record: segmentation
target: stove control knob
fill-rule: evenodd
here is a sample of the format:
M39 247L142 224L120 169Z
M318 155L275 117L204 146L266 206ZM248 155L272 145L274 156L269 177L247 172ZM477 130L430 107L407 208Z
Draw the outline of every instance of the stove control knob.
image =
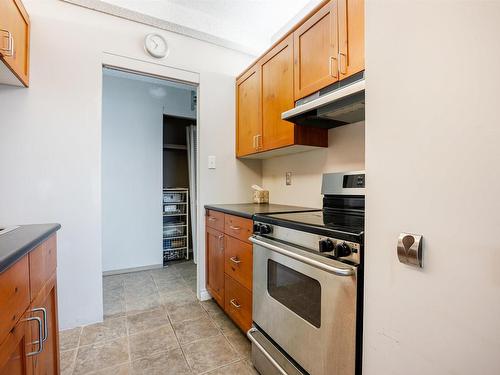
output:
M324 239L319 241L319 251L322 252L330 252L334 250L334 243L329 239Z
M335 247L333 255L336 257L345 257L351 255L352 252L350 246L344 242L340 243L340 241Z
M262 224L258 223L254 223L253 226L253 232L257 234L258 233L260 233L260 228Z
M259 234L262 235L270 234L272 232L272 228L271 225L265 224L261 224L259 228Z

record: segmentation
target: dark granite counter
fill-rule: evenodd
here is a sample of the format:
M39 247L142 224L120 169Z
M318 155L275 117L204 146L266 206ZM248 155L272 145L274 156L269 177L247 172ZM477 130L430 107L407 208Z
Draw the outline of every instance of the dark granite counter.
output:
M304 207L283 205L275 204L264 204L244 203L242 204L221 204L205 205L206 209L223 212L229 214L247 218L252 219L255 214L266 214L289 213L293 212L316 211L320 209L314 208L308 208Z
M0 234L0 273L8 268L46 239L55 232L61 228L61 224L35 224L33 225L22 225L18 228L4 234Z

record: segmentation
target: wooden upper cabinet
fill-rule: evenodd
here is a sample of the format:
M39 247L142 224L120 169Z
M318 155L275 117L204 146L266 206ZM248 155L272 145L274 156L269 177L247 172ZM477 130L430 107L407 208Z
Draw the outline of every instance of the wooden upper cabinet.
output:
M264 151L294 144L294 133L295 125L287 121L281 120L281 113L294 107L293 78L293 36L290 35L270 51L260 60L261 67L262 103L262 141L261 145Z
M338 0L338 23L339 45L339 59L338 63L340 80L346 78L365 69L364 48L364 0Z
M236 151L237 156L245 156L257 152L261 143L262 132L261 111L261 101L260 70L258 65L255 65L236 81L236 95L237 101L236 106L237 126L236 130L237 134Z
M30 23L28 15L20 0L0 0L0 83L14 85L23 85L27 87L29 83L29 51L30 29Z
M294 43L294 76L295 100L302 98L315 92L326 86L339 80L338 63L338 51L337 0L332 0L325 5L308 19L294 31L293 35Z

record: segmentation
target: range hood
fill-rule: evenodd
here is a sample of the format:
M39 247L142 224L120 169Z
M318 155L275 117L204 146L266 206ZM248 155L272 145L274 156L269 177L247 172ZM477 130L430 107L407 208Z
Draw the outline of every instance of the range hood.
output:
M332 128L364 120L365 118L365 87L364 72L362 72L346 80L334 84L310 96L296 102L296 107L281 114L282 119L299 125L320 127L325 128Z

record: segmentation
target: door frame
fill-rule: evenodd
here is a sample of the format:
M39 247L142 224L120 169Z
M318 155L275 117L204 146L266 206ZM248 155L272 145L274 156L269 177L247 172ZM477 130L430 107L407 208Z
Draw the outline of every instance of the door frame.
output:
M105 52L103 52L101 62L101 68L110 68L136 74L150 76L160 79L183 83L193 86L196 92L197 97L196 114L196 125L198 130L201 124L200 109L200 73L171 67L160 62L152 62ZM196 182L197 207L198 217L203 208L199 205L200 187L200 152L198 152L196 158L196 163L198 167L196 171ZM200 248L196 250L197 277L197 289L196 293L199 299L205 297L200 289L199 281L200 279L200 267L205 267L200 262ZM102 99L103 87L102 80L103 74L100 74L99 104L100 108L99 112L102 113ZM102 217L102 182L100 179L99 184L99 193L100 201L99 203L100 217ZM196 142L197 150L200 150L200 131L196 131ZM100 150L99 161L99 168L102 169L102 155ZM101 232L101 260L102 258L102 220L100 224ZM102 144L102 121L99 130L100 132L99 137ZM197 239L200 236L199 225L197 225ZM102 273L102 262L101 264L101 275ZM196 241L198 247L199 240Z

